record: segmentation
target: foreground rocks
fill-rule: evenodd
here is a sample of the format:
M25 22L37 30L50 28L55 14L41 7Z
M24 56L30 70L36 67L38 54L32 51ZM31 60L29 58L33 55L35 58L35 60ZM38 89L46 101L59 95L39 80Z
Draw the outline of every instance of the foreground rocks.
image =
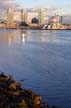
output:
M52 107L51 107L47 104L43 103L42 98L42 97L36 94L29 90L23 89L21 88L21 84L18 82L17 82L14 80L13 79L11 76L5 76L2 72L0 75L0 108L58 108L54 106Z

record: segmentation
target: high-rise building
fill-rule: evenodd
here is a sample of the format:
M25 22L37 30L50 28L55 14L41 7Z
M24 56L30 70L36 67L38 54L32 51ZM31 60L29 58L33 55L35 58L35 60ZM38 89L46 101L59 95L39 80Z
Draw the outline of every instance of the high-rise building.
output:
M52 27L52 29L59 29L60 28L62 23L61 18L62 17L57 14L56 13L54 17L53 15L50 19L50 24Z
M64 17L60 16L60 24L64 23L63 22L63 18Z
M60 17L62 17L62 24L64 24L71 25L71 15L65 15Z
M7 12L7 26L9 27L13 27L14 25L14 11L12 9L8 9Z
M21 12L21 22L27 22L27 16L28 18L27 11L24 9L22 9Z
M57 26L61 25L60 24L60 17L57 13L56 16L55 15L57 22Z
M39 25L45 24L45 9L38 9L38 15Z

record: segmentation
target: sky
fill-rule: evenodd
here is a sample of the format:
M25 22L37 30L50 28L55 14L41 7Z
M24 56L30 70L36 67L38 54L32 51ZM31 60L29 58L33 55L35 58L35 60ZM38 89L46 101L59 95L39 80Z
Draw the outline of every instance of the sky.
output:
M5 14L7 9L10 8L15 9L13 10L18 11L23 8L39 8L40 7L47 8L49 13L51 12L52 13L67 14L71 14L71 0L0 0L0 15L2 18Z
M36 8L40 7L44 7L48 8L48 11L53 11L61 13L69 13L67 14L71 13L71 0L17 0L15 1L19 2L22 7L38 7Z

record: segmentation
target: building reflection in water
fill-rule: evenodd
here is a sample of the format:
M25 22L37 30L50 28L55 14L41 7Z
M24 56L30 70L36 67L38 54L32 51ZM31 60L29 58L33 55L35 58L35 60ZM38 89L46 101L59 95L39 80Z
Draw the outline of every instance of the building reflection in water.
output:
M52 31L37 31L27 30L29 31L25 30L14 30L16 31L12 30L10 30L8 31L0 32L0 45L1 43L4 44L2 43L7 44L10 46L11 46L11 44L15 43L16 44L21 42L25 43L26 42L38 42L42 43L43 42L47 42L56 43L62 41L60 39L62 38L58 38L58 32Z
M20 33L21 35L21 40L23 43L26 42L27 38L26 33L26 31L22 31L22 29Z
M5 30L7 31L0 32L0 43L4 44L8 44L10 46L13 44L18 42L22 40L21 39L20 32L19 31L9 30Z
M3 31L5 32L0 32L0 42L4 44L8 44L10 46L14 41L15 32L11 31L5 31L7 32Z
M22 31L21 32L21 38L22 42L53 42L51 43L56 42L56 36L54 36L55 32L54 34L53 32L51 36L50 33L46 31L41 30L43 31L39 30L38 32L36 31L28 31L30 32L26 31L28 32ZM47 32L47 33L46 34L46 32Z
M11 44L15 42L15 32L7 32L8 42L9 47Z
M25 35L24 32L21 36L22 42L25 42Z
M42 42L46 40L45 37L40 34L39 35L37 31L37 33L33 31L27 31L21 30L20 35L21 33L21 41L24 42Z

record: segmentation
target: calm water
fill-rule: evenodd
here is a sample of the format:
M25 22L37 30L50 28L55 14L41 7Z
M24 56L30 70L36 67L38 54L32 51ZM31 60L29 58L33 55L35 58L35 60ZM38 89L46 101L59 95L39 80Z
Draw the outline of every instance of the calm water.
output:
M4 72L8 75L12 74L12 75L16 80L21 82L23 87L29 89L31 89L42 96L44 101L51 105L63 106L65 108L71 108L71 31L48 31L30 30L0 30L0 70ZM23 80L25 81L22 81Z

